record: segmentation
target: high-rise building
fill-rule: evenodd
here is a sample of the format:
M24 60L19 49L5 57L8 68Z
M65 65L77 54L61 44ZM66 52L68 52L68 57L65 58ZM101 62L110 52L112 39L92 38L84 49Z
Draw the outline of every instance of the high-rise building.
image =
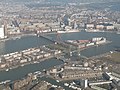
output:
M2 27L0 29L0 38L5 38L5 32L4 25L2 25Z

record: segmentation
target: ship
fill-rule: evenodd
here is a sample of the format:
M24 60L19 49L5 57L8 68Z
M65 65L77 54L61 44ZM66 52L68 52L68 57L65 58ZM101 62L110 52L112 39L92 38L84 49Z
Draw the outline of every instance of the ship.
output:
M10 69L6 69L6 72L10 71L8 70Z

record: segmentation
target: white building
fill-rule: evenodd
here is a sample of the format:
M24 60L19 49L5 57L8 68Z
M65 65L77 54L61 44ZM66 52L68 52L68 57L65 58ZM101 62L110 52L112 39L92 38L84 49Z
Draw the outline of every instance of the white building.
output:
M86 27L87 28L93 29L94 28L94 24L87 24Z
M88 80L87 79L83 82L85 83L84 86L86 89L88 86Z
M0 29L0 38L4 38L5 36L5 32L4 27L3 25Z
M96 25L96 29L104 29L104 25Z
M114 28L114 26L106 26L106 29L109 30L115 29Z

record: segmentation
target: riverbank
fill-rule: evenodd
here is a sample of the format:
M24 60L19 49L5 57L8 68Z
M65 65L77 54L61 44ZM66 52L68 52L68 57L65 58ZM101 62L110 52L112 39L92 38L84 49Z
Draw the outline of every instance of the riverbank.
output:
M27 37L27 36L37 36L35 33L29 33L29 34L28 33L27 34L23 34L23 33L22 34L18 34L18 35L12 35L8 37L3 39L0 39L0 42L10 41L9 40L16 40L16 39L19 39L23 37ZM99 32L97 31L97 32L88 32L88 33L115 33L115 34L118 34L118 32L117 31L100 31ZM46 32L46 33L43 33L44 35L55 35L58 34L57 32ZM71 32L71 33L60 33L60 34L71 34L71 33L78 33L78 32ZM80 29L79 34L80 32L85 32L80 30ZM87 32L87 31L86 31Z
M115 51L111 51L107 53L103 55L102 54L100 58L99 56L99 59L108 60L106 61L111 62L119 64L120 62L120 52Z
M4 42L9 40L13 40L20 39L23 37L32 36L36 36L36 34L32 33L30 34L22 34L11 36L8 37L3 39L0 39L0 42Z
M50 60L51 59L55 57L51 56L46 58L45 58L35 61L29 62L22 64L14 66L12 66L9 68L0 69L0 71L7 71L8 72L10 70L15 69L19 67L23 67L27 65L33 64L40 63L44 61Z

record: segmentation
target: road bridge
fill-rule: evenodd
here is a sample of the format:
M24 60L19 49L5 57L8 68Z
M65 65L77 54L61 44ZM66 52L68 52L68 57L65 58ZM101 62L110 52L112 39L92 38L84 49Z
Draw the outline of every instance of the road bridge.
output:
M55 42L63 46L64 47L69 47L71 45L64 43L66 42L60 42L56 40L51 37L44 35L39 34L38 36L46 39L51 41L55 43ZM86 56L80 55L80 57L87 59L88 59ZM74 51L70 51L73 53L78 52L78 50L72 50Z

